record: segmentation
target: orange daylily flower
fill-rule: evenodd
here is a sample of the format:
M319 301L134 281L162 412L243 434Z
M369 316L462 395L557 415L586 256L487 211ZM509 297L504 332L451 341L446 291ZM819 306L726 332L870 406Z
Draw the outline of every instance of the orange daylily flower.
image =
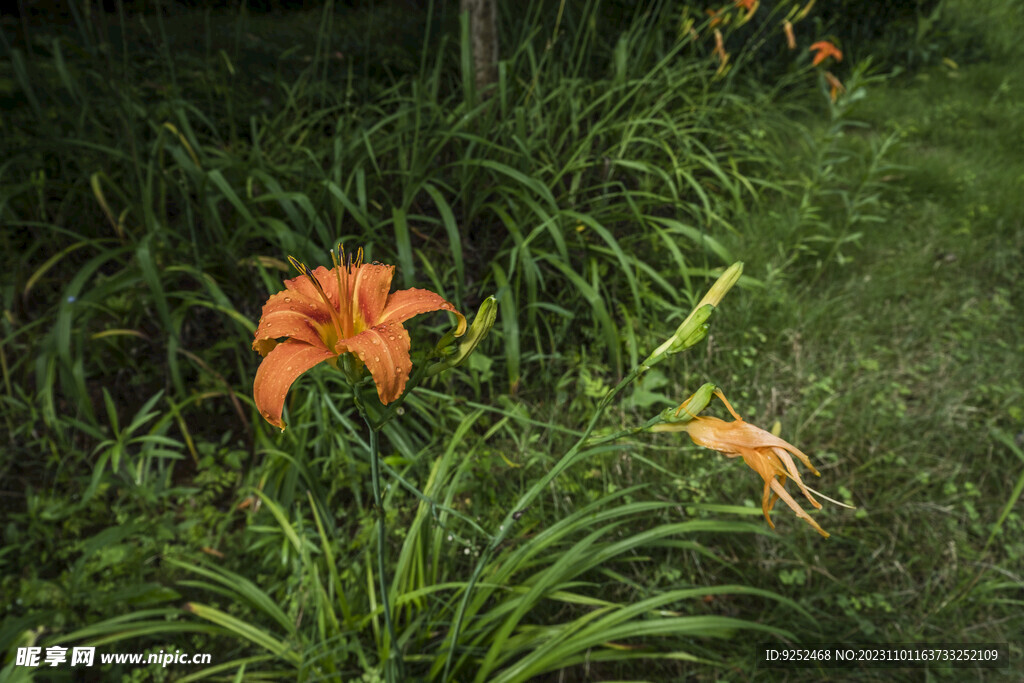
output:
M747 15L743 18L743 22L749 21L749 20L756 11L761 0L734 0L734 7L741 7L747 11Z
M257 408L267 421L283 430L282 411L287 390L301 374L324 361L336 364L340 354L352 353L369 369L382 404L387 404L402 395L412 366L410 355L410 338L402 323L415 315L440 310L452 311L458 318L457 337L466 331L466 319L453 305L434 292L413 288L388 294L395 267L378 263L362 264L362 248L354 258L340 249L340 261L332 250L333 269L319 267L313 271L289 256L301 276L284 281L285 291L272 295L264 306L252 347L264 357L254 380L254 397Z
M812 66L816 66L829 57L833 57L838 61L842 61L842 52L832 43L828 41L819 41L809 46L809 51L817 52L812 61Z
M743 420L734 410L719 389L713 393L722 401L735 420L731 422L712 417L695 417L681 427L697 445L716 450L731 458L741 456L746 464L760 475L764 481L762 508L764 516L771 528L775 528L769 514L779 497L802 519L808 523L819 533L825 537L830 535L813 519L805 512L785 488L787 476L794 480L801 492L816 509L821 509L821 504L815 500L801 478L790 454L794 455L816 475L821 476L803 452L782 439ZM678 410L686 410L686 402Z
M796 48L796 42L792 24L789 20L783 21L783 27L787 42L788 49L792 50Z
M846 92L845 88L839 79L829 71L825 71L824 76L830 87L830 95L832 102L835 102L839 93L844 93Z
M714 28L723 22L723 17L722 10L705 9L705 12L710 18L709 28Z

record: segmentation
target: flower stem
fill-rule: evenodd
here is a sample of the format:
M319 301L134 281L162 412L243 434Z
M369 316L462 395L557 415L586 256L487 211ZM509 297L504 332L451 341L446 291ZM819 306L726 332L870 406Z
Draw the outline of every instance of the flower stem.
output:
M389 683L405 680L404 667L399 644L392 619L385 569L386 537L386 518L381 491L379 440L379 433L370 420L360 400L356 397L355 403L360 414L369 429L370 443L371 477L374 502L377 518L378 543L377 554L377 572L379 580L380 600L390 642L387 649L388 655L384 665L384 679Z
M525 493L519 499L514 506L510 509L496 533L483 551L463 594L450 636L450 648L446 662L442 681L449 681L456 648L466 610L475 585L494 553L510 532L516 519L517 512L528 507L536 497L544 491L553 479L578 461L580 457L589 451L582 450L584 445L590 446L587 440L607 407L615 396L661 358L660 356L653 362L648 361L637 366L603 397L594 412L587 426L571 449L537 482ZM601 438L600 443L607 442Z

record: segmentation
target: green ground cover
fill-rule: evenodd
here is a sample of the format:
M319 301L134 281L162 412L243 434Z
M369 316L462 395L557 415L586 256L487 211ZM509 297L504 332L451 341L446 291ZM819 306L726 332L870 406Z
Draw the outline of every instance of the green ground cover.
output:
M708 19L697 12L700 41L679 40L681 8L666 2L647 14L536 3L507 32L500 81L492 98L475 93L457 15L439 10L425 39L415 15L386 6L351 15L334 9L281 16L194 12L99 21L81 8L67 30L4 22L0 179L3 411L0 681L28 679L13 660L17 646L96 644L98 652L213 652L212 668L106 666L107 679L525 680L821 680L821 671L757 669L758 643L1006 643L1015 662L1023 661L1024 320L1020 289L1024 251L1024 74L1015 35L1024 22L1016 3L943 4L914 18L910 39L882 38L832 69L847 87L835 102L803 47L831 30L813 17L795 25L802 50L788 53L778 27L791 2L762 7L751 23L725 31L734 70L717 71ZM396 287L430 287L471 316L490 294L498 297L496 327L466 364L419 386L380 432L383 506L370 493L373 444L352 403L354 390L341 374L316 368L291 389L285 433L266 425L252 403L253 335L263 302L290 276L286 254L320 265L339 239L399 268ZM706 381L719 385L745 420L778 432L809 454L823 475L808 484L856 510L826 504L814 517L832 536L826 540L780 505L771 532L760 515L761 479L741 462L692 445L685 434L635 434L601 444L600 439L675 407ZM709 336L605 402L608 392L676 328L715 276L740 259L745 276L715 311ZM449 324L440 313L410 323L417 368ZM577 461L520 510L516 502L570 453L589 424L596 428ZM860 669L857 680L962 680L962 671ZM391 625L381 611L377 534L382 509ZM1013 680L1013 669L970 671L972 680Z

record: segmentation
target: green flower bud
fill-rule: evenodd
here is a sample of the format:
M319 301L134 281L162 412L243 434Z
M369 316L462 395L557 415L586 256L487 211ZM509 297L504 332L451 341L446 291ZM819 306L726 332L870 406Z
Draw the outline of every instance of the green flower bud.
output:
M497 304L494 296L490 296L482 302L467 333L463 336L456 349L451 346L455 336L451 331L443 337L437 348L439 355L448 355L444 359L428 368L426 376L433 376L445 370L462 364L473 352L480 342L492 328L496 320L497 314Z
M676 408L668 408L661 413L659 422L647 429L652 432L670 432L685 431L687 423L707 407L717 387L711 383L706 383Z

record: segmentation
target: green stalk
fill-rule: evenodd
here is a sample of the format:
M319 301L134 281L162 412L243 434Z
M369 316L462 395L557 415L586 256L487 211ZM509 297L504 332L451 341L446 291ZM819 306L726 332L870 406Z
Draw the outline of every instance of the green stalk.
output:
M525 493L519 499L506 515L498 530L482 553L463 595L451 634L451 648L446 662L442 681L448 681L455 650L465 613L474 587L494 552L501 544L511 531L518 512L528 507L546 488L552 480L571 466L578 460L587 438L594 429L603 413L616 395L664 356L650 360L637 366L602 398L585 430L569 451L537 482Z
M377 518L378 543L377 562L377 571L379 583L380 599L390 644L384 668L384 677L389 683L405 680L403 663L391 613L389 596L385 571L386 535L385 524L386 520L381 491L379 443L379 433L370 420L362 404L357 395L355 402L361 417L369 429L370 441L371 476L373 494Z
M552 480L574 464L584 452L583 447L608 442L623 435L638 433L664 420L660 415L639 428L631 429L588 443L588 439L604 412L618 393L645 372L669 356L685 350L697 344L706 336L708 328L707 320L725 295L738 280L743 270L743 262L737 262L724 271L714 284L679 326L674 334L639 364L602 398L584 431L569 451L510 508L498 530L482 553L464 592L451 633L449 650L442 681L448 681L455 652L468 604L475 585L496 550L510 533L514 523L525 509L545 490ZM699 412L707 403L714 385L706 384L702 395L703 405L692 407Z

